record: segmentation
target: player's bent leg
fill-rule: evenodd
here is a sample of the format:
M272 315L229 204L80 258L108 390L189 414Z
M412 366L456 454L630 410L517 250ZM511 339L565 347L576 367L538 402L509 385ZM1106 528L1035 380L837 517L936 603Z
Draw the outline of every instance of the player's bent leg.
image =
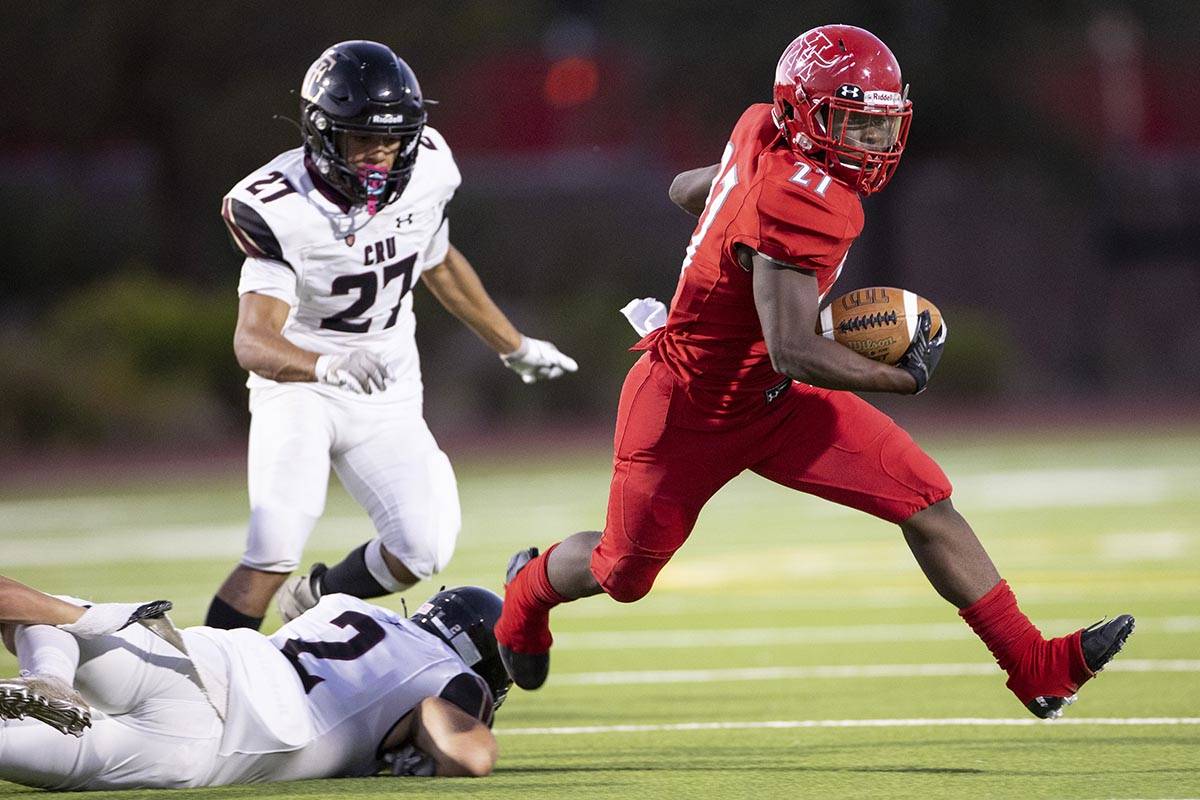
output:
M12 650L17 655L21 670L20 677L0 681L0 718L17 720L27 718L36 719L62 733L80 736L90 724L90 708L73 686L80 657L80 644L74 636L52 625L16 625L12 627Z
M78 640L79 664L74 685L94 710L92 727L79 739L63 736L45 725L29 720L5 723L0 729L0 779L51 789L167 788L203 785L215 762L222 728L220 720L200 688L189 678L188 659L166 642L138 624L113 634Z
M260 506L252 509L246 549L241 562L233 571L219 589L210 609L205 623L211 627L226 628L245 627L255 629L259 627L272 598L299 564L305 544L319 517L303 511Z
M546 574L546 562L548 554L540 555L537 548L527 548L516 553L510 558L505 575L505 595L501 615L494 628L499 653L506 670L516 685L525 690L536 690L544 684L549 672L549 651L553 641L549 626L549 613L552 608L570 599L555 592Z
M278 587L299 564L304 545L324 509L329 473L329 452L334 434L327 399L299 384L274 388L268 393L252 392L247 474L251 512L245 553L239 564L220 588L206 618L206 625L223 628L246 627L257 629Z
M277 594L278 610L284 622L289 622L317 605L324 594L343 593L364 599L368 599L406 590L423 578L412 572L400 560L385 549L380 539L376 538L351 551L342 561L332 567L319 562L312 565L308 573L288 578Z
M422 419L417 418L398 422L383 435L363 442L336 456L333 467L351 495L369 512L379 537L334 566L322 577L322 591L341 592L367 598L400 591L445 569L452 557L461 527L461 512L455 475L447 456L437 446Z
M577 533L551 548L540 557L536 547L519 551L510 558L505 577L505 598L501 616L494 629L502 662L515 683L523 689L537 689L546 681L549 669L549 651L553 642L549 626L549 612L555 605L601 592L590 571L591 554L601 536L599 531Z
M211 603L204 623L211 627L229 629L243 627L257 630L261 625L271 599L288 578L288 572L269 572L239 564L228 576Z
M951 500L947 498L924 509L900 523L906 542L930 583L942 597L961 610L979 599L1001 580L993 563L966 520L955 510Z
M202 786L217 759L221 726L210 710L207 716L176 716L175 735L149 732L123 723L120 719L99 714L90 730L81 738L65 736L40 723L30 720L3 723L0 727L0 779L27 786L60 791L149 788L181 788Z
M1008 686L1025 706L1040 717L1058 716L1082 684L1119 649L1132 629L1132 619L1124 616L1090 633L1082 631L1047 641L1017 606L1015 596L998 573L968 524L952 507L950 483L936 463L892 420L853 394L798 386L791 387L784 401L789 404L786 424L772 439L774 448L753 469L769 479L899 523L916 559L939 594L959 608L959 612L986 645L1009 676ZM1085 656L1084 642L1100 655ZM813 419L822 421L814 433Z
M547 553L547 576L552 587L562 596L573 599L595 595L604 592L591 571L591 562L593 553L600 542L603 534L599 531L586 531L570 536L553 549L553 553Z

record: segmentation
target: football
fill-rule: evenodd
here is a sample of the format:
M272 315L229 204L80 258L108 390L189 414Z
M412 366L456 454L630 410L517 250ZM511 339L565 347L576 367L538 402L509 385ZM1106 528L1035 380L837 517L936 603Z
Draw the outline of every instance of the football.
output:
M870 287L853 290L838 297L821 310L818 320L818 333L856 351L866 357L889 364L895 364L903 355L909 346L915 333L918 315L925 310L930 311L932 324L931 336L936 337L942 326L942 318L939 310L931 302L908 290L890 287Z

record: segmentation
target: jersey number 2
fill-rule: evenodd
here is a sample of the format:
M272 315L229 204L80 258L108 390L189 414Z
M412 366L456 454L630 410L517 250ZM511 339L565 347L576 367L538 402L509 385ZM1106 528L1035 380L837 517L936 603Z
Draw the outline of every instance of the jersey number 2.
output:
M349 640L342 642L313 642L295 638L287 640L281 649L283 654L291 663L300 677L306 694L326 679L309 673L300 660L300 654L307 653L318 659L348 661L357 659L385 639L385 631L379 623L368 615L353 611L348 611L331 620L331 624L341 628L351 627L357 632Z

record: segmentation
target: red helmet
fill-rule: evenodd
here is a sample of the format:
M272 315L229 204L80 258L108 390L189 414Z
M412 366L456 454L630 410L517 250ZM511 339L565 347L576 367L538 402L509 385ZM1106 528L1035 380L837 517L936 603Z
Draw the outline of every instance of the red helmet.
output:
M862 194L870 194L884 187L894 173L904 148L912 115L907 86L902 84L899 65L889 48L869 31L846 25L826 25L804 32L785 49L776 67L773 117L789 144L809 158L823 159L827 171Z

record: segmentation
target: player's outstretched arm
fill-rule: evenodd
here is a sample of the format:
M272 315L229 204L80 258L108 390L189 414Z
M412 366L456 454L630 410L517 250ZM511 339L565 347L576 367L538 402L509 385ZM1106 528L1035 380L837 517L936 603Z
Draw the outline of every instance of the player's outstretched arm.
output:
M576 362L558 350L552 343L527 337L520 333L490 297L474 269L463 254L451 245L443 262L436 267L422 272L422 279L429 290L442 305L500 355L505 365L517 372L527 384L543 378L557 378L565 373L577 371Z
M433 696L424 700L394 728L383 747L397 754L393 768L394 774L403 775L455 777L484 777L491 773L498 755L498 748L491 730L482 722L445 700Z
M63 625L76 622L84 613L84 608L43 593L19 582L0 576L0 623L33 625L33 624Z
M717 175L720 165L714 164L710 166L690 170L679 174L674 178L669 189L668 194L671 201L685 211L695 216L699 216L703 211L711 184Z
M910 394L918 389L915 378L907 371L869 359L815 332L819 305L818 281L813 273L774 261L755 252L750 258L753 275L753 294L773 367L782 374L807 384L839 390L888 392Z

